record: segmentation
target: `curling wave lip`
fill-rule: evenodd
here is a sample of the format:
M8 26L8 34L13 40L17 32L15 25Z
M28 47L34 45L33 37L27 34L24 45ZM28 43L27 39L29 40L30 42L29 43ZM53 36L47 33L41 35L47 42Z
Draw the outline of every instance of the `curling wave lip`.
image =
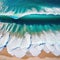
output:
M60 2L59 0L58 1L56 0L54 2L50 0L44 1L46 0L39 1L41 0L28 0L30 1L26 0L25 1L23 0L12 0L14 1L10 0L0 0L0 16L6 16L10 17L14 19L18 19L27 15L36 14L43 14L50 15L48 14L56 15L60 15L60 6L59 8L60 4L59 2ZM14 4L14 2L15 2L15 3Z
M6 12L0 12L0 16L7 16L12 18L15 19L24 18L22 17L26 16L33 15L33 16L34 18L37 16L35 16L34 15L41 15L39 16L36 17L39 18L40 17L40 18L44 18L49 17L47 18L51 17L50 18L55 16L56 18L56 16L60 17L60 8L54 7L51 8L47 7L42 7L38 12L36 8L31 8L31 10L29 9L25 10L27 11L23 13L18 12L20 13L15 13L15 11L11 11L4 13ZM31 16L29 16L31 17L33 17Z

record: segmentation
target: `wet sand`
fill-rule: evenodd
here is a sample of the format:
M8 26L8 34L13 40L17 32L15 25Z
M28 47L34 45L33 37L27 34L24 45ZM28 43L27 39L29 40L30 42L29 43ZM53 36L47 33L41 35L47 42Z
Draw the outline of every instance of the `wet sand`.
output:
M14 56L13 57L9 54L8 53L6 48L4 48L0 53L0 60L60 60L60 56L57 57L55 56L51 53L48 54L43 51L42 52L38 57L34 57L30 56L31 57L27 56L26 56L21 59Z

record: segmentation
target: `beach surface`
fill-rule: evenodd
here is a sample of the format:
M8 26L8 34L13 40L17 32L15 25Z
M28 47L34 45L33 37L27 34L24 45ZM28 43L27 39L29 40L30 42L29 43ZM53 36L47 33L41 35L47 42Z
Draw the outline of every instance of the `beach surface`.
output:
M55 56L51 53L48 54L43 51L42 52L39 56L35 57L29 56L25 56L21 59L22 58L18 58L14 56L12 56L9 54L8 53L6 48L4 48L0 53L0 60L60 60L60 56L57 57Z

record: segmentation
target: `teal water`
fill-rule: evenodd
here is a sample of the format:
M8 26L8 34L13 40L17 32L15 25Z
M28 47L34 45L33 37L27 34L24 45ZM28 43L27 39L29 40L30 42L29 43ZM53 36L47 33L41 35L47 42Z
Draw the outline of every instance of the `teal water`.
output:
M27 32L31 34L36 34L34 33L38 34L44 31L48 31L47 32L51 30L54 32L55 31L60 31L60 24L55 25L57 24L45 24L43 25L39 24L35 24L31 25L33 24L29 25L23 24L24 25L13 23L4 23L1 29L3 31L14 33L23 35L24 34Z
M54 10L55 13L55 10L53 9L52 8L56 7L55 8L58 8L59 9L60 8L60 1L59 0L52 1L52 0L13 0L13 1L12 0L0 0L0 2L1 3L0 6L1 6L1 9L0 9L0 16L7 16L13 18L13 19L18 19L21 18L21 15L20 16L16 14L22 14L27 12L27 10L31 10L32 11L32 8L35 8L35 10L37 10L38 13L40 10L43 10L44 12L47 12L44 10L45 7L47 7L47 8L51 8L50 11L51 9ZM39 18L39 17L41 17L41 18L45 18L45 16L44 15L41 15L41 16L34 16L34 19L35 17ZM6 13L8 13L8 12L13 12L6 15ZM47 17L49 18L49 17L52 17L52 16L46 16ZM11 13L12 15L10 15ZM59 11L58 12L60 13ZM32 17L30 16L30 17ZM49 13L49 12L48 13ZM5 13L5 14L4 13ZM58 15L59 15L59 14Z
M29 8L29 10L33 10L31 9L34 8L39 12L42 8L44 12L45 10L44 11L43 7L50 7L52 10L52 7L59 8L60 8L60 1L58 0L53 1L51 0L0 0L0 4L1 2L0 7L1 5L0 14L1 14L0 17L0 22L3 23L4 23L1 29L1 30L10 32L24 34L26 32L28 32L32 34L33 33L38 32L36 33L43 31L43 30L47 31L51 30L50 29L54 31L55 30L60 30L60 15L58 14L59 15L48 14L50 15L44 14L35 14L27 15L22 17L17 15L18 14L26 13L26 12ZM6 15L3 14L8 12L12 11L15 13L11 16L10 14L6 14L8 15L4 14Z

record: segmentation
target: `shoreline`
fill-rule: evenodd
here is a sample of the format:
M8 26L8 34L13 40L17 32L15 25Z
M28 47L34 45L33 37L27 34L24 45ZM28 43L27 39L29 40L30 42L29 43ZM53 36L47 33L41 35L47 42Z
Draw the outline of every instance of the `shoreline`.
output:
M21 59L14 56L12 56L9 54L8 53L5 47L0 53L0 60L60 60L60 56L57 56L57 57L51 53L48 54L43 51L42 52L39 56L35 57L29 56L25 56L22 58Z

